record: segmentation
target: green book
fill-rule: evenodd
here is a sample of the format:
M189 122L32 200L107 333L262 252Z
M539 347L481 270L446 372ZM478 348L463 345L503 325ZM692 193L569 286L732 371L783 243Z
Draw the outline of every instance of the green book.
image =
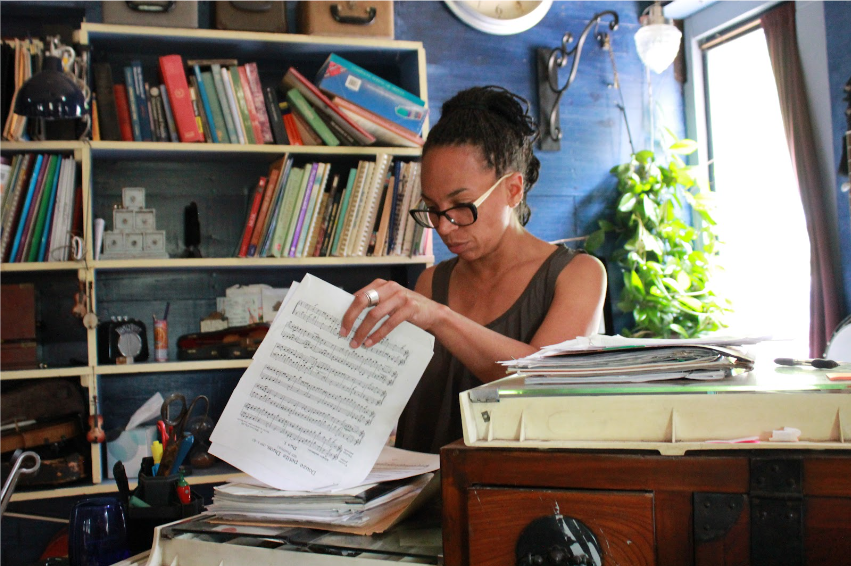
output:
M215 88L219 101L230 143L239 143L239 137L236 131L235 126L229 104L221 72L221 65L217 64L211 64L211 74L214 81Z
M27 243L22 261L29 262L33 262L37 261L40 244L50 199L52 194L57 165L60 159L59 155L53 154L50 155L38 205L34 212L34 221L33 228L27 238Z
M330 167L323 163L319 163L312 190L310 194L310 199L302 231L300 235L296 251L296 257L302 257L304 252L304 248L310 238L314 221L314 217L324 189L324 184L327 179L327 172Z
M277 223L271 246L271 252L274 257L282 257L284 241L288 232L290 223L292 219L295 202L299 187L301 186L304 173L304 168L293 167L287 180L285 191L284 200L281 205Z
M213 76L211 71L201 71L199 66L195 65L194 70L199 86L199 90L202 95L202 102L206 100L205 105L209 107L208 121L212 123L216 134L218 143L229 143L230 141L227 131Z
M342 197L333 236L333 240L330 251L330 255L336 255L339 245L340 238L342 233L353 187L357 174L357 168L351 168L346 187Z
M243 128L246 136L246 143L251 144L258 143L253 134L253 127L251 121L250 115L244 95L244 91L237 66L231 66L229 70L233 83L235 96L239 109L239 113L242 119Z
M313 162L310 166L306 166L302 180L298 189L286 237L285 236L283 249L289 257L294 257L295 248L293 246L293 242L298 236L299 231L301 228L299 221L300 217L303 223L303 208L306 212L305 196L309 199L309 192L312 188L312 180L315 179L315 175L318 164Z
M311 105L297 89L290 89L286 95L288 101L294 108L316 132L327 146L336 146L340 145L339 140L318 115Z
M60 155L57 162L50 186L50 193L47 211L44 219L41 238L38 243L38 249L35 254L35 258L29 261L35 261L42 262L47 260L46 255L48 243L50 239L54 220L56 206L58 198L59 184L61 175L63 159ZM35 240L33 243L33 250L36 246ZM33 252L31 251L30 257L33 258Z

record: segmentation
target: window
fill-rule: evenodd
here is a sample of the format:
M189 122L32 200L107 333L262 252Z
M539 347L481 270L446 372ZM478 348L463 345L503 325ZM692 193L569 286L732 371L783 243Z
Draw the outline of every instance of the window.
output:
M756 349L759 360L764 361L779 357L808 357L810 280L809 243L802 206L786 143L775 84L764 34L760 27L751 26L751 31L704 49L703 63L710 179L718 201L716 216L719 235L724 243L718 261L723 268L717 278L717 295L731 299L734 312L726 318L729 325L724 334L770 335L792 340L762 343Z

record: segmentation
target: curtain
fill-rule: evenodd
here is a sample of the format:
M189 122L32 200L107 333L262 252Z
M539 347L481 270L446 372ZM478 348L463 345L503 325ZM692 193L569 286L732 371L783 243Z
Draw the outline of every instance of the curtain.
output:
M831 210L832 187L822 184L815 147L815 142L796 37L795 2L786 2L761 16L777 87L784 127L793 167L796 174L810 241L811 256L810 339L810 357L822 357L829 338L840 322L842 308L837 267L838 249L838 236L827 211Z

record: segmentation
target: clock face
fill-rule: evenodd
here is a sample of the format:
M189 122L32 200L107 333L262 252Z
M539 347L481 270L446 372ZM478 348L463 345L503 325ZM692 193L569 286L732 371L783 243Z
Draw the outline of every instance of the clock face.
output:
M457 17L470 26L483 32L500 35L516 34L529 29L541 21L552 5L552 0L542 0L538 1L528 0L446 0L446 5Z

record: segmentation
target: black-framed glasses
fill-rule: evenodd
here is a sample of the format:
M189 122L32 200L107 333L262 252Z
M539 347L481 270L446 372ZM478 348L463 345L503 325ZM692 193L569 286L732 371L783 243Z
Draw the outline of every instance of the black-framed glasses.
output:
M475 201L471 203L462 203L444 210L439 210L433 207L427 207L422 201L418 207L409 211L412 218L421 226L433 229L438 227L441 217L445 217L449 222L457 226L467 226L476 222L478 215L478 208L485 201L501 182L514 173L510 172L500 178L484 193Z

